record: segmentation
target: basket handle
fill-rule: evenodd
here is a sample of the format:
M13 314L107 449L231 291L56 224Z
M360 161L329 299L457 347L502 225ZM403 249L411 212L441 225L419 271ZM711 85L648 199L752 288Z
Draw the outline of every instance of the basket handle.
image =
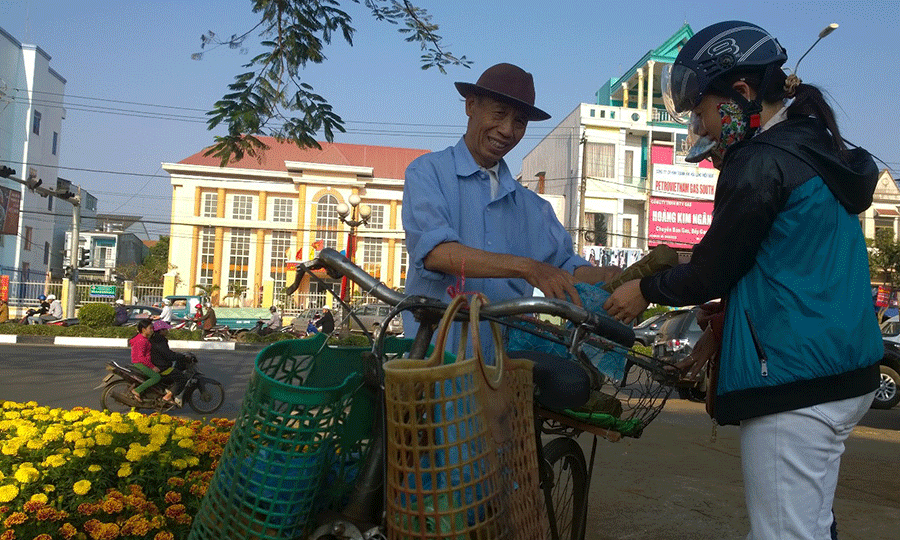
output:
M480 368L481 373L487 385L493 390L500 390L503 378L503 371L507 356L504 348L501 331L498 324L493 321L489 322L494 340L496 362L494 366L486 366L481 345L479 326L480 308L489 301L483 293L478 293L473 296L470 305L470 322L473 351L476 361Z
M440 366L443 362L447 336L450 331L456 315L466 304L466 299L464 295L457 295L451 302L446 309L435 333L434 348L431 357L427 359L426 366L431 367ZM467 324L464 323L461 334L459 348L464 356L467 340ZM464 357L458 354L457 358L461 360Z

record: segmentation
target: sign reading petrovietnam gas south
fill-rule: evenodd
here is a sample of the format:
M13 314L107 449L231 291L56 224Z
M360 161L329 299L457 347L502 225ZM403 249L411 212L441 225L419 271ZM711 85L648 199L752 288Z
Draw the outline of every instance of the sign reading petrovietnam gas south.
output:
M653 164L653 189L649 207L648 238L650 246L665 243L677 248L689 248L700 241L707 231L712 218L713 203L718 175L718 170L689 166Z

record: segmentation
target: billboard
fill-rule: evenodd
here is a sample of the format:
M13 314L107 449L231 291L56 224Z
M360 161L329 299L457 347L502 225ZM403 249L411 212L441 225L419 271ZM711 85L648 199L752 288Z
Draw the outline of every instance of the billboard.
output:
M673 198L684 198L714 201L715 189L718 178L718 171L714 169L702 168L694 166L689 166L653 164L653 178L652 192L654 197Z
M643 251L639 249L621 248L615 248L599 246L584 246L583 256L594 266L617 266L621 268L625 268L638 261L644 255Z
M708 229L712 218L713 201L651 198L650 203L648 238L650 245L664 243L676 248L688 248L699 242L703 237Z
M21 199L21 193L16 189L0 186L0 234L13 235L18 235L19 210Z

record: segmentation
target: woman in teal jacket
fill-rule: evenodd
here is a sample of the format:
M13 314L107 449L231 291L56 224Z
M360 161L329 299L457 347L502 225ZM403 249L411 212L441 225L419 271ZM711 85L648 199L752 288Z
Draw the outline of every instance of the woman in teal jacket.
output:
M884 349L872 308L867 252L858 217L871 203L878 172L872 157L862 149L846 149L833 114L819 90L780 70L788 55L775 38L757 26L737 20L715 24L697 33L685 44L666 76L665 99L673 115L691 113L691 130L695 143L688 155L693 162L709 158L720 171L711 226L687 263L655 276L629 282L617 289L604 306L613 317L629 322L651 302L674 306L698 304L720 297L726 302L715 418L721 424L740 424L745 496L751 523L750 539L835 539L832 505L844 440L871 404L878 381L878 364Z

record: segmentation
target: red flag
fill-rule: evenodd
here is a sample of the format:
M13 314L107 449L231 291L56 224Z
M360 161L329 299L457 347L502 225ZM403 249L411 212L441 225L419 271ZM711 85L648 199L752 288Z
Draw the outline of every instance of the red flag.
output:
M318 251L322 250L324 247L324 240L320 239L312 243L311 246L314 249Z

